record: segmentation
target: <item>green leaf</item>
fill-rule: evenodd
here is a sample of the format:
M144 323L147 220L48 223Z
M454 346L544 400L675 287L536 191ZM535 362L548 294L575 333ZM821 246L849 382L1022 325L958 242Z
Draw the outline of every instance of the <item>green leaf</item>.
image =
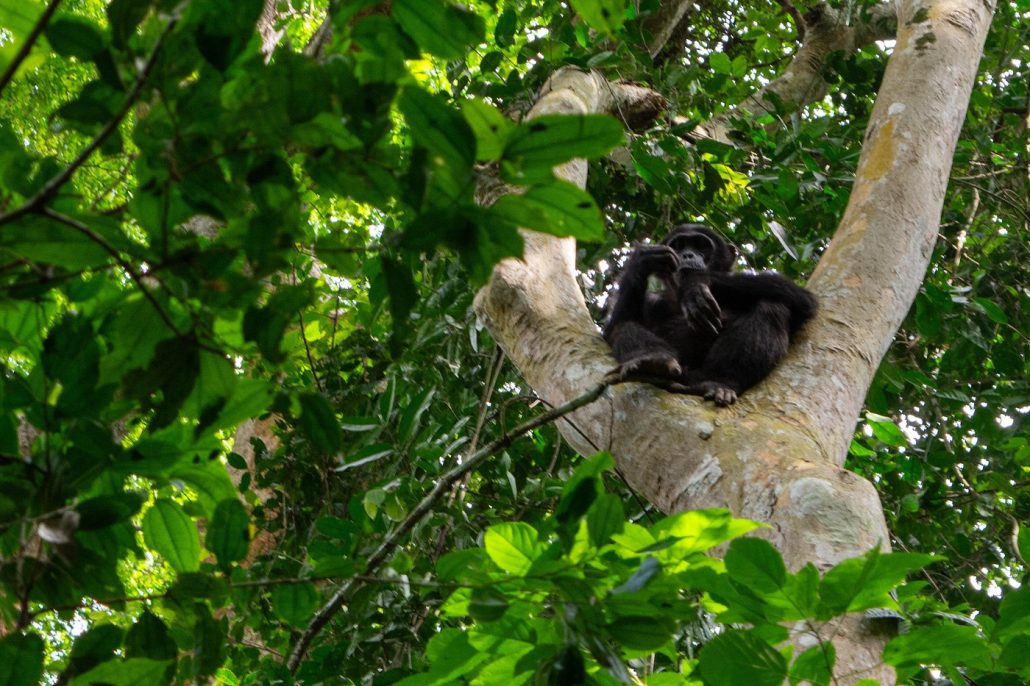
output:
M195 524L178 503L167 499L158 499L145 515L142 524L144 539L147 546L162 556L176 572L198 571L200 556L199 536Z
M828 642L809 648L796 658L790 670L790 683L794 686L804 681L808 682L813 686L827 686L832 678L832 672L835 661L835 648L832 643Z
M789 575L783 591L793 608L803 616L813 616L819 600L818 591L820 580L818 571L812 563L808 563L795 574Z
M538 542L537 532L531 525L521 522L506 522L489 527L484 536L484 546L488 555L501 569L514 574L526 574L535 560L543 552L544 546Z
M591 477L574 480L569 480L566 484L561 497L555 510L555 519L561 523L574 522L580 519L589 509L599 494L600 486L599 478Z
M745 587L761 593L771 593L782 588L787 580L787 571L779 552L765 540L754 538L741 538L733 541L725 557L727 571L731 578Z
M395 0L392 4L392 15L405 31L425 51L446 59L456 59L464 56L468 46L480 43L485 36L485 25L481 17L463 8L438 0Z
M625 20L626 0L571 0L572 6L583 20L592 28L609 35L621 27Z
M425 686L450 684L462 677L474 673L475 666L492 656L489 652L478 649L470 645L467 633L455 629L444 629L431 638L425 651L431 666L427 674L416 674L395 682L395 686Z
M220 606L228 594L228 586L226 580L223 576L214 576L210 574L198 572L186 572L179 575L175 582L168 590L168 597L178 603L187 607L189 603L202 599L211 600L213 605ZM195 609L202 608L203 604L194 604Z
M724 53L717 52L711 54L709 57L709 65L715 73L729 75L732 71L732 64L729 56Z
M212 617L207 605L202 603L194 603L194 614L196 618L193 631L192 672L196 682L205 683L205 679L198 678L213 673L224 661L226 632L224 626L225 620L216 620Z
M747 520L734 518L726 509L704 509L684 512L665 518L651 527L651 531L655 538L660 541L664 538L673 539L672 549L676 554L684 556L697 552L704 552L715 546L742 535L763 525ZM668 547L660 543L660 547Z
M600 210L590 195L570 182L558 180L544 185L534 186L523 194L506 194L487 210L486 221L498 220L517 227L526 228L558 236L571 236L581 241L598 242L604 238L604 222Z
M74 673L83 673L102 663L114 658L116 650L121 647L125 632L119 627L112 624L100 624L93 627L75 639L69 657L70 671Z
M522 237L516 228L506 223L496 222L492 225L482 220L483 213L477 213L477 222L474 233L474 239L471 246L466 245L459 252L463 264L468 271L472 285L478 288L488 280L495 264L508 257L519 257L523 255L524 243Z
M619 617L607 626L607 630L614 640L626 648L653 651L657 650L669 642L676 628L676 622L668 617L652 616L631 616Z
M85 60L91 60L106 49L106 38L98 27L89 21L77 16L66 16L51 20L46 27L45 34L53 49L58 54L66 57L70 56Z
M820 599L819 616L825 619L846 611L858 611L879 606L890 606L894 604L888 594L890 590L902 582L907 574L935 561L932 555L909 553L897 553L883 554L875 548L863 556L842 561L827 572L820 585Z
M891 640L884 649L883 658L885 662L899 668L917 666L922 664L945 666L963 666L977 668L987 668L992 664L991 652L983 638L979 636L975 627L952 625L939 625L913 628L909 633L898 636Z
M6 250L21 258L35 262L52 265L74 271L83 269L100 267L110 262L110 256L105 249L85 235L66 225L52 220L39 218L27 218L22 220L0 227L0 251Z
M470 126L476 138L476 159L482 161L494 161L500 158L511 132L515 130L515 125L499 111L491 105L481 100L469 100L462 103L462 112L465 119Z
M122 387L128 397L142 399L144 408L155 411L147 429L152 432L167 426L178 418L180 410L192 391L200 370L200 351L195 340L172 338L160 341L147 368L143 370L136 370L123 377Z
M621 501L618 497L612 494L605 493L598 497L591 507L587 515L587 523L591 544L597 548L609 542L611 536L622 531L625 519Z
M147 367L152 359L156 348L161 341L173 335L150 301L140 294L134 294L124 300L115 316L114 323L107 331L107 336L114 349L102 359L101 376L105 379L120 380L127 370Z
M291 583L276 586L271 593L272 605L277 615L289 624L299 627L306 625L318 604L319 594L312 583Z
M469 606L469 615L478 621L486 622L500 620L508 609L508 602L505 595L492 586L472 588Z
M709 641L700 651L699 668L707 686L738 686L745 684L752 686L779 686L787 676L787 664L783 657L773 646L749 632L734 630L729 630Z
M1016 590L1007 590L999 608L999 618L996 627L998 637L1005 637L1017 633L1030 633L1030 586L1024 585Z
M227 568L231 563L245 558L249 548L249 517L247 511L239 500L234 498L221 501L216 508L212 519L208 524L205 536L205 547L214 554L223 568Z
M307 393L300 395L299 400L301 406L300 427L316 447L322 452L329 455L333 455L339 452L342 444L342 433L335 412L332 407L323 395L316 393Z
M732 60L731 67L731 71L733 76L738 79L743 77L746 73L749 65L747 58L743 55L738 55Z
M229 3L199 3L189 6L194 14L195 36L198 49L205 59L219 71L225 71L244 51L254 33L255 26L264 6L263 0L237 0Z
M404 89L398 101L398 107L408 123L415 141L430 151L462 169L470 167L475 158L476 145L473 131L463 117L456 111L439 95L433 94L413 85Z
M125 655L130 658L137 657L159 660L171 660L176 658L178 650L164 622L146 609L128 631L125 641Z
M35 633L12 633L0 639L0 666L0 686L34 686L39 683L42 677L44 653L44 644L41 638Z
M610 115L546 115L521 123L511 135L503 153L502 169L511 180L517 182L533 179L550 178L552 167L572 159L599 157L623 142L623 128L620 122Z
M104 528L123 521L127 520L138 512L144 503L144 498L136 493L120 493L111 495L100 496L86 500L78 504L75 508L80 517L78 530L86 531Z
M149 11L152 4L152 0L111 0L106 7L106 12L113 36L114 43L120 47L124 47L136 28Z
M866 421L879 441L893 447L902 447L907 446L908 442L905 436L900 429L889 417L869 412L866 413Z
M438 577L443 581L454 581L463 578L466 574L482 568L484 560L483 551L478 548L469 548L471 549L457 550L443 555L438 561L436 566Z
M164 674L171 662L167 661L161 661L142 658L132 658L124 660L107 662L73 679L70 686L93 686L101 684L105 686L151 686L164 682Z
M993 321L1000 324L1008 324L1008 317L1004 311L994 302L986 298L975 298L974 301L985 313Z
M408 336L410 329L409 315L417 302L418 296L417 288L410 269L400 261L390 258L384 257L382 261L382 271L389 295L389 307L393 325L391 343L395 353L399 351L401 344Z
M246 340L256 342L263 355L270 361L278 363L286 359L286 355L281 349L281 343L286 327L296 323L298 313L314 299L314 291L311 282L301 284L281 287L269 298L268 303L262 307L251 306L246 312L243 319L243 332Z
M1030 635L1026 634L1020 634L1013 637L1004 644L1001 652L998 658L998 664L1002 667L1017 671L1026 671L1030 664Z
M507 47L513 44L514 34L517 28L518 20L516 12L509 6L504 9L498 19L494 32L494 37L495 41L499 47Z
M615 595L626 593L633 593L644 589L653 577L655 577L661 570L661 564L653 557L648 556L644 559L638 568L630 578L626 582L611 590L611 594Z

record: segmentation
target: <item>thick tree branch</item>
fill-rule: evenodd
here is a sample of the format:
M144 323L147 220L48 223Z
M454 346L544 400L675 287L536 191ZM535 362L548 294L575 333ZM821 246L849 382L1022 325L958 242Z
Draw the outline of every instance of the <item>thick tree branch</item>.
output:
M677 26L683 21L687 12L694 4L693 0L664 0L656 11L643 22L643 28L648 37L647 50L653 59L661 52L668 42Z
M878 545L887 548L888 534L879 499L871 483L841 468L870 379L917 291L934 242L948 171L991 14L983 0L935 0L917 13L915 0L904 1L897 44L874 109L852 197L841 227L809 285L822 299L822 309L782 366L729 409L715 409L696 398L672 395L649 385L628 383L612 389L610 396L576 412L573 426L558 426L571 445L585 454L595 445L609 448L633 487L664 511L726 506L736 515L770 523L762 533L776 545L792 569L810 562L823 569ZM538 394L553 405L577 396L615 364L588 313L575 280L575 241L527 232L524 259L502 261L476 299L476 308L500 344ZM886 4L853 28L841 26L835 14L809 27L805 45L789 71L766 90L797 107L826 91L819 72L830 49L853 49L884 34ZM885 637L868 633L859 616L846 616L834 629L837 682L852 683L866 677L893 684L893 673L880 659ZM612 112L617 100L599 76L565 69L553 76L530 114ZM586 165L575 160L555 170L557 175L583 187ZM752 98L735 111L764 112L763 100ZM491 188L482 198L488 202L500 191Z
M817 5L804 15L804 29L799 28L799 34L804 36L802 44L791 63L781 75L737 105L717 115L697 128L697 134L727 142L732 120L739 118L758 115L768 112L797 110L824 97L829 87L823 76L826 60L831 53L839 51L850 54L875 41L894 38L896 25L894 3L880 3L859 17L853 24L849 25L846 12L834 9L824 4Z
M843 463L854 427L872 377L910 307L921 284L935 244L951 164L993 10L993 3L977 0L940 0L928 3L902 2L896 47L890 60L870 119L850 201L840 226L808 285L821 299L821 316L808 326L808 336L793 356L755 393L756 399L782 407L791 419L823 427L814 437L822 452L837 464Z

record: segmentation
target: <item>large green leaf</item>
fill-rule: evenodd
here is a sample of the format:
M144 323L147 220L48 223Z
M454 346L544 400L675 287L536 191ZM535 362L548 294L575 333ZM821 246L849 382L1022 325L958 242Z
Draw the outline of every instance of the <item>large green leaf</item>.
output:
M725 558L727 571L730 577L745 587L764 593L770 593L782 588L787 580L787 570L779 553L769 542L755 538L740 538L732 542Z
M479 43L484 37L485 25L481 17L461 7L456 6L442 0L394 0L391 7L393 16L405 31L427 52L448 59L456 59L465 55L469 46Z
M276 586L272 591L271 596L272 604L276 614L289 624L296 626L302 626L307 623L318 603L319 595L313 584L309 583L295 583Z
M946 624L942 625L918 627L905 634L896 637L890 641L884 650L883 657L885 662L899 668L926 665L950 666L957 665L984 668L991 666L991 652L983 638L978 633L975 627Z
M144 540L148 547L160 554L176 572L198 571L200 558L200 548L198 532L193 521L178 503L168 499L158 499L145 515L142 524Z
M208 524L205 536L205 547L214 554L223 568L228 568L230 563L244 559L248 551L250 538L249 531L249 516L241 502L234 498L221 501L216 508L212 519Z
M84 60L91 60L106 48L106 38L98 27L90 21L77 16L64 16L50 21L46 28L46 37L57 54L64 56L71 56Z
M462 112L465 119L473 130L476 140L476 159L483 161L494 161L500 158L511 132L515 130L515 126L512 122L493 106L481 100L470 100L462 103Z
M416 86L408 86L402 93L398 101L398 106L408 123L415 141L448 162L461 168L469 167L474 162L476 149L475 137L469 125L462 116L439 95L430 93Z
M42 675L44 646L42 639L35 633L22 634L18 633L12 633L0 639L0 686L35 686L39 681Z
M0 254L6 252L14 257L73 270L101 267L111 261L111 257L104 247L86 235L65 224L45 219L27 219L0 227Z
M753 686L779 686L787 676L787 665L782 655L768 643L748 631L730 630L721 634L705 644L700 654L699 668L706 684L710 686L739 686L744 683Z
M560 236L571 236L579 240L594 242L604 240L604 222L599 209L591 196L573 184L565 181L554 181L546 184L535 186L522 194L508 194L499 199L487 212L486 221L498 220L511 225Z
M73 679L70 686L95 686L101 684L108 686L151 686L162 682L164 674L169 665L169 661L161 661L144 658L132 658L124 660L107 662Z
M652 616L621 616L615 619L607 628L608 633L619 643L625 647L640 650L654 651L669 643L676 628L676 621L663 617Z
M820 600L819 617L826 618L846 611L858 611L878 606L889 606L894 604L887 593L903 581L906 575L935 561L932 555L909 553L881 554L877 548L863 556L843 561L828 571L820 585Z
M339 451L342 443L342 432L334 410L323 395L315 393L306 393L299 397L301 408L300 425L303 431L321 452L332 455Z
M826 642L812 647L801 653L791 666L790 675L790 683L794 686L803 682L807 682L814 686L827 686L833 677L833 669L836 657L836 649L832 643Z
M622 26L625 20L626 0L571 0L571 4L576 11L587 23L590 27L608 34L612 33Z
M545 548L538 542L536 529L522 522L509 522L495 525L488 528L484 536L484 546L488 555L501 569L516 574L523 574L528 572L533 563Z
M593 158L602 155L623 142L623 127L619 121L608 115L544 115L520 124L510 136L502 157L502 170L509 179L515 182L531 181L549 177L553 166L577 158Z

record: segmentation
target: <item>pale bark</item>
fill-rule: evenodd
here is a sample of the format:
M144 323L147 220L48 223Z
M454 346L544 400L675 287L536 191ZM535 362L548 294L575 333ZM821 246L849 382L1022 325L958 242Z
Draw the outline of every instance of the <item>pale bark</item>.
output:
M764 534L777 546L792 569L811 561L822 569L879 545L888 550L888 534L877 494L870 483L841 468L870 379L919 288L933 246L950 164L993 7L982 0L944 0L921 4L901 2L898 41L875 106L850 203L840 228L809 284L821 299L821 309L783 365L730 409L716 409L694 397L674 396L642 383L613 386L602 400L578 411L559 427L570 444L584 454L609 449L636 490L666 512L716 506L729 508L735 515L770 523ZM503 261L477 296L476 309L532 388L549 403L558 405L582 393L615 365L588 312L575 279L575 241L526 232L525 259ZM552 113L612 112L621 87L594 75L564 69L553 77L529 117ZM837 631L827 630L837 648L836 674L844 685L869 676L893 684L893 672L879 661L884 637L867 633L859 617L846 617ZM559 176L584 186L587 166L579 160L555 170ZM809 639L799 633L794 640L801 646Z
M270 59L278 43L285 34L285 30L276 28L276 22L278 15L276 8L276 0L264 0L262 11L257 21L256 29L261 39L261 54L265 57L266 61Z

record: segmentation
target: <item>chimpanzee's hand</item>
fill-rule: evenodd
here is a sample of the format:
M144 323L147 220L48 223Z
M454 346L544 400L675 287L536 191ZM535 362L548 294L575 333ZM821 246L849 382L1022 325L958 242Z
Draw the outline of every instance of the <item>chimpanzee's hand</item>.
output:
M646 275L655 274L670 274L675 272L679 265L677 256L674 250L668 246L662 245L641 245L636 248L631 257L631 266Z
M709 332L717 336L722 330L721 308L707 285L703 283L693 283L681 289L680 302L682 311L691 329L702 332Z

